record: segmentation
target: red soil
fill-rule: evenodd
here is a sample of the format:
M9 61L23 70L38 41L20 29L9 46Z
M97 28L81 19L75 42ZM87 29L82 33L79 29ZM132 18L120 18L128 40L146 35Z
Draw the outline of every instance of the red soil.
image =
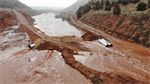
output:
M18 20L17 20L15 15L12 13L6 11L2 11L1 13L0 11L0 27L5 28L9 26L14 26L18 24Z
M44 43L42 43L36 48L39 50L49 50L51 48L60 52L61 52L62 55L66 63L72 67L76 69L82 74L86 76L87 78L92 79L90 80L94 83L121 83L119 82L124 83L143 83L140 81L136 80L130 76L129 76L122 74L112 73L108 73L104 72L104 73L91 69L81 64L80 62L76 61L74 57L73 58L74 52L75 51L69 48L67 48L69 47L65 45L60 43L59 45L59 43L52 40L53 41L48 41L44 40ZM31 31L31 30L22 25L23 26L19 26L21 27L28 33L32 41L34 41L35 39L42 38L36 34L32 32Z

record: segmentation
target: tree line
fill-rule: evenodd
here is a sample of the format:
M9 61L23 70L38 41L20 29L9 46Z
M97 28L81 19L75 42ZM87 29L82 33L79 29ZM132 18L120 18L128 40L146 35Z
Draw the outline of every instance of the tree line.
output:
M116 15L120 14L121 12L121 10L119 4L126 5L129 3L134 3L135 4L139 2L141 0L119 0L114 2L113 0L113 2L109 2L109 0L101 0L101 3L99 0L95 1L96 0L91 0L91 1L84 5L85 6L80 6L78 10L76 12L77 18L83 17L81 16L83 15L91 10L96 10L94 11L98 10L102 9L100 10L104 9L106 11L111 11L112 7L114 7L113 10L113 14ZM147 9L147 4L143 3L139 3L137 7L137 11L142 11ZM150 8L150 0L148 0L148 8Z

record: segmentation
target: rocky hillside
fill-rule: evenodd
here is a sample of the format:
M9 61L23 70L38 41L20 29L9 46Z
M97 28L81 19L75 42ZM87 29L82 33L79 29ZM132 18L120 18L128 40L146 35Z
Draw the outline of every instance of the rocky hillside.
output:
M16 9L20 10L21 9L31 9L31 8L22 3L18 0L0 0L0 8L5 8Z
M98 29L108 33L109 34L119 38L125 40L132 42L133 42L144 45L145 46L149 47L150 43L150 34L149 36L150 29L149 31L150 25L150 18L149 14L150 10L148 5L149 1L147 0L141 0L137 1L139 2L133 3L130 1L128 1L125 5L125 2L123 1L119 3L120 2L117 2L114 4L119 6L119 9L116 10L114 6L112 4L108 6L111 9L107 10L106 11L107 7L107 3L97 2L90 2L88 3L77 11L77 17L83 22ZM145 9L141 11L137 11L138 9L139 4L146 4ZM120 11L117 15L115 14L114 13L114 8L116 12L117 11L121 10ZM91 3L95 3L95 5L94 4L92 8L91 6ZM108 0L106 1L110 2ZM141 7L142 8L145 6ZM120 1L122 0L118 0ZM94 9L94 5L95 7ZM102 7L99 7L100 6Z
M92 11L91 11L80 18L81 21L100 30L107 32L109 34L122 39L125 40L129 40L127 41L138 43L143 45L149 47L150 43L150 34L149 36L150 29L149 31L150 25L150 18L148 14L142 14L134 16L122 15L113 15L112 13L104 14L98 15L100 14L92 13Z

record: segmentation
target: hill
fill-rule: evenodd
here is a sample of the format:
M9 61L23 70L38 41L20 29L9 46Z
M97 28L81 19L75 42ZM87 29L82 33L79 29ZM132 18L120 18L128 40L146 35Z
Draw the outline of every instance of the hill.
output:
M4 8L15 9L19 10L26 9L27 11L27 9L31 10L31 8L17 0L0 0L0 8Z
M85 4L89 1L91 0L77 0L75 3L63 10L64 11L66 12L69 11L75 12L79 7Z
M114 15L114 11L113 13L115 7L111 4L108 7L112 6L111 7L109 11L107 8L106 3L103 4L98 2L90 2L88 3L84 6L80 7L78 11L77 12L77 17L78 17L80 21L94 27L94 28L98 29L107 33L123 40L128 40L126 41L137 43L143 45L147 47L149 47L150 43L149 38L149 25L150 21L149 17L149 9L150 11L148 4L148 0L139 0L138 2L134 3L133 3L130 1L127 2L127 4L124 4L123 0L122 1L122 3L116 2L115 5L118 5L120 8L120 13L116 15ZM146 9L141 11L137 11L137 8L139 4L140 4L142 3L146 4ZM96 4L98 3L98 5Z
M42 13L34 10L31 10L33 9L29 7L23 3L18 0L0 0L0 11L7 11L11 12L13 10L20 10L25 12L29 15L30 15L32 16Z

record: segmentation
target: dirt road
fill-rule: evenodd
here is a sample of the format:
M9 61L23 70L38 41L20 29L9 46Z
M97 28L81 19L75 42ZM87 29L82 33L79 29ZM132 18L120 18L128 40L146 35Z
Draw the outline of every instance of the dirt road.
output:
M77 19L75 16L75 14L71 14L70 18L73 23L81 27L82 28L87 30L91 32L96 34L96 35L105 37L110 40L112 39L116 40L120 40L115 38L114 37L107 34L97 29L87 25L78 20Z
M49 38L49 36L45 34L45 33L38 29L34 27L30 24L29 23L24 16L20 13L14 10L13 12L15 13L20 22L20 24L24 25L25 26L29 29L34 33L40 36L42 39L50 41L48 40L51 40L47 38Z
M113 47L108 48L101 46L100 45L98 42L86 42L82 41L85 46L90 48L90 49L94 51L90 53L88 52L80 52L80 55L75 56L76 60L77 60L83 64L95 70L103 72L120 72L131 76L136 79L145 81L150 82L150 51L149 49L144 47L137 44L127 42L114 37L107 34L99 30L85 24L80 21L76 18L74 14L71 14L70 18L73 23L74 24L82 29L88 30L94 33L95 33L95 30L98 36L102 36L108 39L113 45Z

